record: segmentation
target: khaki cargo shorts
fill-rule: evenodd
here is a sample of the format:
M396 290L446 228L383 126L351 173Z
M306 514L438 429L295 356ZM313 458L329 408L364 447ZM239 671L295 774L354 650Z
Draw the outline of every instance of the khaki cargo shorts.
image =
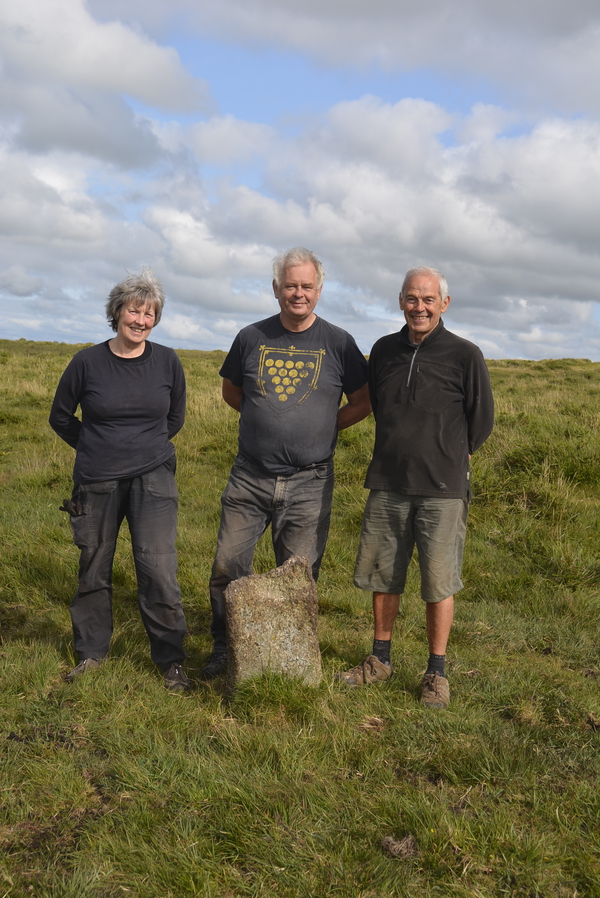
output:
M462 588L461 571L469 504L467 499L410 496L386 490L371 490L364 513L354 581L358 589L402 595L405 587L407 571L416 544L421 575L421 598L428 603L442 601Z

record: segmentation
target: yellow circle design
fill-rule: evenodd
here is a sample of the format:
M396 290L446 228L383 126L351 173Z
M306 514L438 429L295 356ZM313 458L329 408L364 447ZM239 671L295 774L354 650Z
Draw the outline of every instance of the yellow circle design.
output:
M281 382L281 378L277 376L276 376L272 378L272 382L275 384L279 384Z
M272 359L267 359L265 362L266 367L273 366L274 362Z
M279 394L283 393L284 389L282 386L278 386L275 388L275 392L278 394Z
M282 383L287 386L288 385L292 382L291 381L289 377L285 377L282 379Z
M289 360L285 363L285 367L289 369L294 367L294 363L290 360Z
M287 399L288 397L284 394L278 396L279 401L283 402L287 401Z
M308 362L307 365L308 368L313 369L314 369L315 365L313 362Z
M296 368L301 369L304 367L304 362L302 361L298 361L296 364Z
M274 364L278 368L284 367L283 366L284 364L282 360L281 359L277 359Z
M286 389L286 393L291 395L292 394L296 392L296 388L293 386L288 386Z
M301 379L300 377L296 377L293 381L293 384L296 386L300 384L301 383Z
M289 372L288 371L290 377L293 378L297 377L297 373L299 373L294 369L290 369Z
M277 374L278 369L274 367L269 367L268 372L269 375L273 375Z
M300 376L301 378L305 378L310 375L308 371L300 371Z

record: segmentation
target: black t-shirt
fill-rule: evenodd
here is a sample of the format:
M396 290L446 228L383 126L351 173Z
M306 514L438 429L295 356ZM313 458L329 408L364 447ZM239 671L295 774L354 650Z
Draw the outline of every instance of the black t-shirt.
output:
M337 415L342 394L351 395L367 383L367 363L351 335L345 331L319 318L304 332L291 332L283 327L277 315L246 327L238 334L220 371L220 375L243 389L239 433L239 452L270 473L280 475L293 474L300 468L329 459L333 453L337 438Z
M132 359L124 359L112 353L107 342L80 350L73 358L60 379L50 415L50 424L59 436L77 451L73 476L75 482L85 483L128 478L145 473L159 466L174 454L174 447L170 440L183 426L185 415L186 390L184 373L178 357L172 349L147 341L143 355ZM81 421L74 415L79 404L81 408Z

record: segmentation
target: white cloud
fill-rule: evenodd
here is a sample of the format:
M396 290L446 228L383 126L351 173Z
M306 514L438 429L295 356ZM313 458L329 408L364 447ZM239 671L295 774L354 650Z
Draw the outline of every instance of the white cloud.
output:
M42 85L48 82L112 93L127 93L150 105L174 111L195 111L205 103L206 97L201 85L186 72L173 48L158 46L142 33L135 32L118 21L100 23L94 20L80 0L19 0L18 3L4 3L0 12L0 43L6 75L24 84L31 83Z
M367 96L358 101L340 103L330 110L327 117L328 125L325 135L330 151L343 160L369 163L387 172L406 177L414 176L419 177L428 161L431 169L439 157L440 147L437 136L451 127L454 119L436 104L417 99L404 99L393 105L384 103L377 97ZM320 139L315 132L315 140Z
M223 272L229 253L228 247L217 242L205 220L198 220L189 212L163 206L154 208L148 212L147 218L165 239L170 248L170 256L173 267L180 274L206 278Z
M19 327L26 328L27 330L31 330L38 331L41 327L41 322L31 318L9 318L8 322Z
M22 155L5 153L1 159L4 176L0 181L0 233L10 242L43 242L49 245L65 241L85 244L91 248L104 237L106 222L93 201L82 191L62 191L37 177L26 156ZM68 179L65 172L63 180Z
M226 348L239 327L278 310L270 287L272 258L279 249L303 243L319 253L328 272L320 312L355 333L366 351L377 337L402 325L396 299L404 271L415 264L434 264L448 275L452 298L447 323L495 356L582 355L600 359L600 326L592 311L598 284L596 240L600 176L600 127L589 119L476 103L469 114L449 113L443 104L412 97L389 103L373 95L334 104L320 117L304 109L300 118L270 126L226 114L197 118L133 113L123 94L163 110L200 109L203 92L172 51L147 37L140 27L110 19L127 14L161 27L161 17L179 10L200 17L199 6L98 2L86 7L78 0L28 0L3 12L7 78L0 138L0 301L3 335L100 341L109 335L102 310L108 290L129 271L151 263L164 281L169 303L157 337L176 345ZM217 30L227 11L240 40L274 37L279 50L297 41L318 55L334 32L355 61L378 54L398 66L424 56L441 66L470 46L481 72L490 74L493 64L481 63L493 26L503 48L510 22L506 6L463 2L452 8L433 5L429 20L420 7L374 1L369 9L355 1L295 4L265 0L249 7L207 0L201 15ZM590 32L589 6L579 1L565 24L562 6L550 5L536 37L528 25L516 33L513 55L529 35L534 59ZM510 2L509 8L526 23L525 5ZM101 8L110 20L99 23L87 11ZM440 44L444 28L458 43ZM572 67L562 65L566 81L573 83ZM253 17L263 10L262 33ZM406 34L394 46L401 24ZM477 25L465 26L468 11ZM547 75L542 66L536 84Z
M232 115L212 118L208 121L195 124L190 127L187 139L191 148L201 163L222 165L234 162L245 162L260 154L264 154L275 137L273 129L264 125L236 120Z
M190 342L195 342L209 340L213 333L208 329L204 327L192 317L177 313L172 314L161 321L161 330L165 332L173 339L177 341Z
M594 197L590 185L596 181L598 128L576 122L554 120L541 124L529 134L511 138L502 137L445 148L428 129L414 126L415 104L377 105L368 98L332 111L320 129L314 126L310 135L288 143L282 155L279 141L272 149L268 185L271 196L242 186L223 194L224 203L211 209L212 227L227 228L230 240L254 239L277 245L303 242L326 247L328 255L340 263L332 272L338 280L378 292L389 290L403 265L431 261L472 282L474 268L482 268L487 288L500 297L521 281L529 292L591 299L596 258L590 250L586 225L593 221ZM369 141L353 140L347 121L361 121L368 118ZM388 125L393 112L397 116L396 133ZM385 143L384 154L371 148ZM406 154L405 140L416 149ZM440 109L439 128L445 123ZM584 221L580 235L576 222ZM419 137L424 151L418 153Z
M122 98L91 90L77 95L63 86L38 86L24 88L18 92L21 112L19 130L14 143L32 153L46 153L58 149L100 159L124 168L143 168L159 160L159 146L147 120L134 114Z
M184 69L174 48L159 46L142 33L137 32L117 21L102 23L95 21L80 0L22 0L18 3L3 3L0 9L0 55L2 59L3 90L0 102L0 113L15 144L36 154L62 150L97 158L124 168L144 167L157 162L160 156L160 147L147 119L133 112L125 98L129 97L148 106L172 112L201 112L210 108L207 85L192 76Z
M461 185L467 193L495 204L502 203L503 215L514 225L518 225L526 217L532 230L547 239L587 246L590 250L596 242L597 211L600 205L600 128L589 121L552 119L540 121L531 133L511 139L495 138L471 142L461 149L463 174Z
M43 283L41 278L30 275L22 265L11 265L0 274L0 288L5 290L14 296L31 296L39 291Z
M91 9L109 18L128 17L159 34L175 11L186 21L186 27L202 36L213 34L221 39L259 47L267 46L311 55L324 66L380 66L391 71L427 68L449 73L487 78L502 86L512 98L518 96L534 107L540 103L568 110L598 109L600 70L598 6L593 0L560 0L523 2L519 0L459 0L451 5L445 0L434 0L422 5L404 0L306 0L301 5L294 0L257 0L250 4L243 0L172 0L168 6L160 0L90 0Z
M161 331L173 341L226 346L233 331L213 323L224 311L241 324L277 311L269 286L271 260L277 249L300 243L313 247L324 257L328 275L321 311L360 334L364 349L383 331L398 327L397 295L404 270L417 263L435 264L448 274L452 294L451 321L462 333L473 333L502 354L509 355L510 340L535 352L540 346L539 334L548 331L547 347L556 347L552 334L561 333L564 346L578 338L584 317L589 341L598 329L589 312L596 294L595 259L585 227L579 229L578 221L591 222L594 201L589 187L595 171L598 130L586 122L550 119L515 137L498 136L496 126L481 129L482 109L463 120L452 119L467 141L446 147L439 138L451 119L436 104L406 101L392 105L369 98L339 105L292 139L269 129L262 154L267 180L265 191L216 179L209 190L190 170L167 169L145 187L143 222L111 221L111 214L128 201L130 183L124 180L110 207L86 193L82 170L57 153L46 157L7 156L13 172L0 207L7 237L57 246L64 259L75 257L77 277L90 278L84 261L100 254L105 266L94 265L106 296L108 272L118 281L125 270L150 261L163 277L176 318ZM202 309L202 320L188 326L189 308ZM184 149L191 134L183 128L176 137ZM508 340L489 336L498 330L511 335ZM368 137L354 123L368 121ZM22 278L33 277L22 263Z

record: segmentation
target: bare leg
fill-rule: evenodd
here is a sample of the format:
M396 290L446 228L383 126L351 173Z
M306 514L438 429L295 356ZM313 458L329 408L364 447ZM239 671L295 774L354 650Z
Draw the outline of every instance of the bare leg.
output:
M448 640L453 620L454 612L454 596L449 597L437 603L430 602L426 604L426 619L429 650L432 654L445 655Z
M399 602L400 598L399 594L393 594L378 592L373 592L374 635L375 639L382 640L391 640L394 623L399 609Z

